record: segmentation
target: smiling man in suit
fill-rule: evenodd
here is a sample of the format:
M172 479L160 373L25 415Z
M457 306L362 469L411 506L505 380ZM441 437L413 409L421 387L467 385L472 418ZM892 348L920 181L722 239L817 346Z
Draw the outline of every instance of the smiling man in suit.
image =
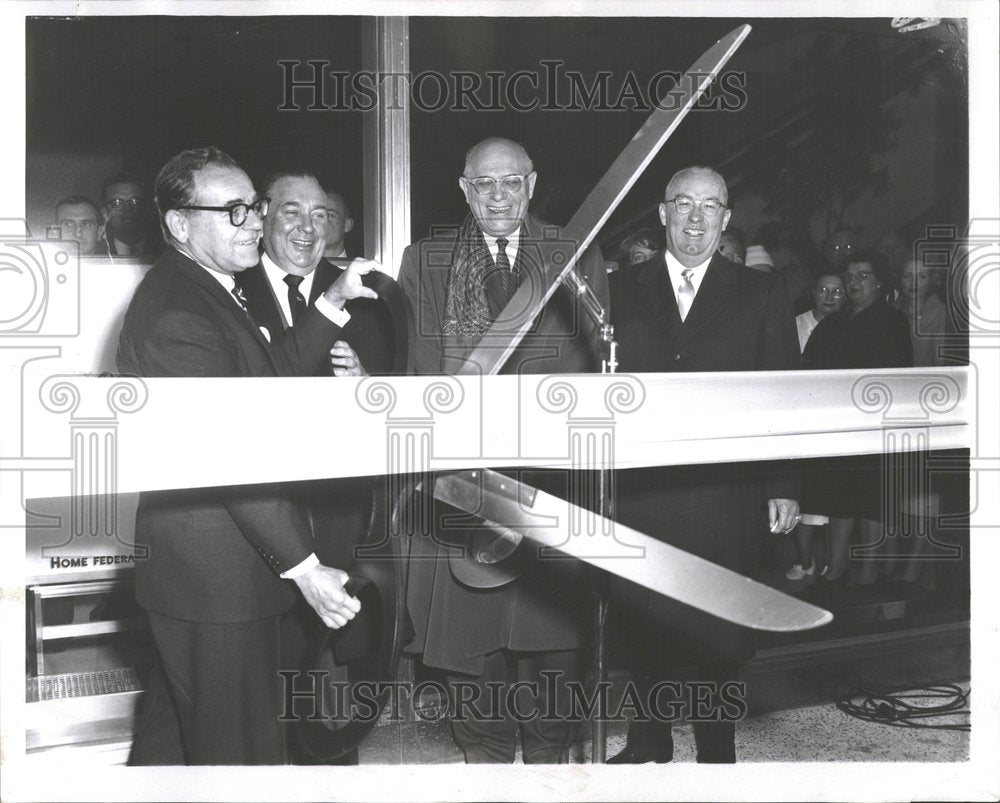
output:
M277 488L267 485L142 493L136 519L136 540L149 554L136 562L136 597L147 613L164 671L153 678L134 745L131 763L272 764L285 761L278 675L279 618L294 602L291 580L329 628L339 628L354 618L361 604L344 590L348 575L317 560L310 529L292 501ZM155 199L168 248L145 277L127 309L117 354L120 371L147 377L230 377L303 375L323 360L340 331L347 299L375 295L362 284L361 275L373 269L375 263L355 264L302 314L293 334L269 344L248 312L233 277L258 262L257 246L268 201L257 194L249 177L231 157L214 147L178 153L159 171ZM170 732L179 725L180 745L170 745ZM215 411L220 429L226 427L224 411Z
M343 275L345 271L322 258L329 236L344 237L331 211L329 198L314 175L307 171L285 170L266 177L262 190L269 199L268 211L263 220L262 253L258 264L240 273L237 280L246 295L248 307L255 322L265 328L273 345L293 335L310 303ZM357 477L294 483L287 487L307 516L315 536L317 554L322 562L350 571L354 565L355 549L366 535L372 514L374 484L371 478ZM362 351L376 373L385 373L388 367L382 353L395 348L394 333L388 308L380 302L362 298L350 301L345 309L351 314L328 357L313 367L312 376L365 376L365 361L357 355ZM313 630L313 618L307 606L299 602L283 623L283 657L290 667L300 667L308 633ZM297 424L306 433L311 425L309 414L304 411ZM357 763L356 753L352 753L344 763Z
M417 636L408 648L421 653L424 664L446 670L454 707L461 692L474 691L476 712L452 718L453 735L469 763L513 763L520 728L524 763L566 763L576 729L565 683L580 679L581 648L586 642L591 600L579 563L558 559L529 561L521 578L490 588L472 588L452 574L446 548L427 535L412 539L408 603ZM440 231L404 250L399 280L410 307L412 368L419 374L453 373L479 344L490 325L499 320L513 328L527 310L505 310L521 285L542 286L545 265L569 258L576 244L566 241L558 228L537 220L528 210L537 178L531 159L521 144L505 138L488 138L469 149L458 183L470 211L459 228ZM536 325L507 361L502 373L570 373L596 370L589 323L571 292L561 286L540 314ZM606 307L607 277L599 249L591 246L574 268ZM531 472L522 476L527 483L566 496L567 472ZM513 712L498 698L500 689L518 686ZM458 529L438 519L434 537ZM517 711L535 713L518 717Z
M645 262L618 272L611 277L611 297L620 368L624 373L770 370L795 369L799 363L796 327L788 299L777 277L735 264L715 252L730 218L727 187L723 177L709 167L693 166L677 172L668 183L658 212L666 234L666 249ZM772 532L789 532L799 521L795 478L736 466L710 465L618 472L617 520L735 571L748 575L753 568L758 534L767 523ZM636 626L631 641L637 646L636 681L644 697L656 681L671 677L676 667L696 667L697 680L720 686L737 679L738 661L751 655L753 647L748 632L629 584L618 584L619 606ZM632 723L626 748L607 763L670 762L673 751L671 722L654 719ZM699 763L735 762L735 723L721 717L693 725ZM682 417L694 414L678 399L677 410L662 413Z
M289 170L272 174L265 179L263 192L270 200L269 210L263 221L263 251L259 263L240 274L237 281L245 293L249 309L256 323L266 329L272 341L281 338L298 320L303 311L344 274L345 269L322 258L330 236L341 236L338 221L332 213L328 197L315 176L307 171ZM388 307L364 296L348 303L341 339L333 345L329 360L324 359L310 370L308 374L344 376L389 373L394 361L395 330Z

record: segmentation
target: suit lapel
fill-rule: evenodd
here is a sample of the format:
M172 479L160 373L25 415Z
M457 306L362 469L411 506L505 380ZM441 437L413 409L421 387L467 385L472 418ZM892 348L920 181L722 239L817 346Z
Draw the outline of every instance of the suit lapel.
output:
M237 280L247 296L248 305L253 321L259 326L264 326L271 335L272 340L281 335L286 326L280 307L262 264L257 265L244 271L238 275Z
M641 302L649 312L647 320L655 322L655 326L661 330L665 338L670 341L680 336L682 324L676 303L675 294L670 284L663 251L635 268L639 270L638 283L642 287Z
M337 280L344 271L340 268L330 263L324 259L321 259L316 269L308 301L311 306L321 294L332 284Z
M171 267L194 282L217 301L228 314L236 318L259 343L267 349L268 343L248 314L244 312L232 294L228 292L219 281L210 276L206 270L179 252L175 252L176 258L172 263Z
M743 269L715 255L710 262L690 310L681 328L681 335L684 340L696 336L698 331L713 323L722 312L730 307L734 296L738 292L737 271Z

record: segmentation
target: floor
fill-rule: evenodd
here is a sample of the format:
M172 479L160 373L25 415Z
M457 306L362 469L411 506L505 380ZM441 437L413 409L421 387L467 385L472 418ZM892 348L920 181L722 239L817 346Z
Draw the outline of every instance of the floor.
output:
M918 690L933 683L951 682L965 692L970 691L966 646L962 642L895 652L837 663L777 669L763 661L750 665L742 677L748 683L749 716L737 725L737 754L739 762L890 761L950 762L969 759L969 732L957 730L915 729L863 721L839 710L832 701L834 696L845 697L860 689ZM462 763L463 755L453 742L447 721L434 707L423 708L424 721L384 724L374 730L358 751L361 764L423 764ZM691 725L676 725L674 762L693 762L695 758ZM606 755L612 756L624 747L627 725L623 721L608 723ZM571 763L591 762L590 726L585 723L581 739L571 751ZM951 714L932 720L935 724L961 725L969 723L968 715ZM628 674L616 671L610 676L614 687L620 690ZM928 705L928 701L906 698L913 706ZM850 697L860 704L861 696Z
M737 753L739 762L880 761L963 761L969 757L969 733L961 730L913 729L863 721L839 710L832 701L860 689L919 689L929 684L951 682L968 692L970 684L968 631L948 624L968 620L967 580L940 572L937 587L882 579L870 586L846 586L819 579L793 584L782 577L788 555L776 556L765 582L835 612L834 623L813 633L816 641L857 643L825 660L796 660L794 643L803 642L803 633L791 639L778 636L760 641L757 658L744 667L741 679L747 682L749 716L737 726ZM359 750L361 764L415 764L462 763L463 755L453 742L446 719L435 720L433 707L423 721L387 724L377 728ZM689 724L676 726L674 762L694 762L694 743ZM606 755L612 756L625 745L626 722L608 723ZM629 676L615 656L623 648L609 639L613 685L620 689ZM589 763L591 755L589 724L572 751L571 763ZM889 648L881 641L866 651L865 637L877 638L895 632L902 637L897 645ZM935 721L944 724L968 724L969 717L951 715ZM917 623L927 626L927 635L907 635Z
M740 762L878 761L962 761L968 759L969 737L968 732L941 730L914 730L864 722L841 712L831 703L768 713L745 720L737 727L737 755ZM423 722L380 726L363 745L359 754L360 764L426 764L461 763L464 757L452 741L448 724L443 720L439 722ZM693 762L695 758L693 738L689 724L675 727L674 762ZM613 755L624 747L626 727L622 724L611 724L607 741L607 755ZM590 740L575 744L570 763L590 763ZM959 723L963 717L950 716L943 721ZM514 763L522 763L519 752ZM967 690L969 683L958 684Z

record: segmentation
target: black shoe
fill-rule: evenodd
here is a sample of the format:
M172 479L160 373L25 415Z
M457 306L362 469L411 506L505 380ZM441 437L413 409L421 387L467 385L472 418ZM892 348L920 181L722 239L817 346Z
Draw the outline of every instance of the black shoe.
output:
M672 749L668 747L635 747L627 745L623 750L605 761L606 764L634 764L655 763L660 764L672 762Z

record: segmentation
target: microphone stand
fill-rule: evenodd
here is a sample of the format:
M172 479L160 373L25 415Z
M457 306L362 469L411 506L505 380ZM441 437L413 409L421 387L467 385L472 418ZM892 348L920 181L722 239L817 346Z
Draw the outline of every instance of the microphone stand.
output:
M617 343L614 339L614 326L609 322L607 311L601 304L589 286L575 271L570 270L563 281L596 325L591 335L597 335L594 342L595 350L601 357L601 374L615 374L618 366ZM608 611L609 579L607 573L591 568L592 583L595 600L594 619L594 649L592 672L594 687L597 692L595 699L600 699L600 690L605 680L607 670L605 637ZM600 470L598 480L598 492L599 514L610 522L614 519L614 500L608 492L613 468L606 466ZM592 724L592 764L604 764L606 756L606 724L598 706Z

